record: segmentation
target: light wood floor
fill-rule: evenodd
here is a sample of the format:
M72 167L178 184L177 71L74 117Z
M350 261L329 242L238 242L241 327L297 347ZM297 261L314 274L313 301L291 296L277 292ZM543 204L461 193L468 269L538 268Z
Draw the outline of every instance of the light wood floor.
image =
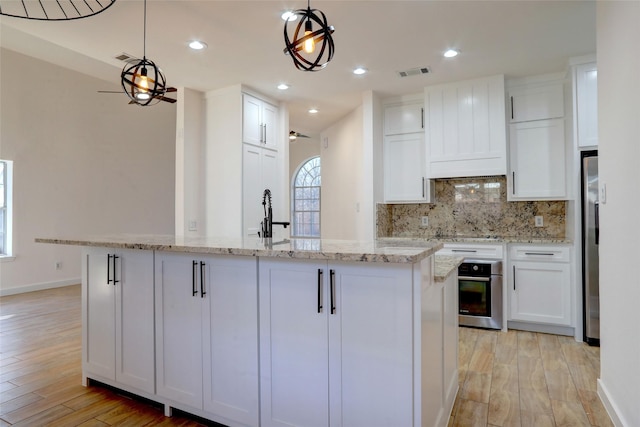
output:
M205 421L180 414L165 418L161 407L124 396L104 387L81 387L81 338L80 285L5 297L0 298L0 426L137 426L207 426ZM505 333L466 328L460 328L460 389L449 426L612 426L595 393L599 367L599 349L576 343L572 338L515 331Z

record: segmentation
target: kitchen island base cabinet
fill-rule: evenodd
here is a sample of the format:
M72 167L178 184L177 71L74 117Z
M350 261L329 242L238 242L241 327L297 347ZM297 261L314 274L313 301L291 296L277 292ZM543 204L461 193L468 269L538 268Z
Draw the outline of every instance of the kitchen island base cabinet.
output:
M153 252L145 251L99 248L85 248L83 252L82 298L83 334L82 356L83 364L83 384L87 385L87 378L98 380L134 393L150 395L155 392L154 351Z
M417 322L433 322L433 335L441 335L441 299L436 300L434 314L421 304L421 294L432 286L432 256L417 264L369 264L339 262L261 259L259 271L261 400L261 427L293 426L436 426L436 418L442 418L442 365L428 367L424 372L421 362L424 350L436 354L437 364L443 348ZM427 411L423 402L427 402L431 410Z
M253 257L209 256L202 254L179 254L158 252L156 256L156 325L157 393L167 405L166 412L170 413L171 406L229 425L255 426L259 425L258 416L257 289L256 278L257 260Z

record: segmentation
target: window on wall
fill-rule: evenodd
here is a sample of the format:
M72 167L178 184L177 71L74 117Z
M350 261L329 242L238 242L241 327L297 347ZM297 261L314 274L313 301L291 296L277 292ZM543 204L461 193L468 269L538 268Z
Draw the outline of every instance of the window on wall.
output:
M320 210L321 178L320 157L314 157L303 163L299 168L293 180L293 213L292 236L299 237L320 237Z
M11 217L12 211L11 207L12 193L11 189L12 171L12 162L3 160L0 160L0 256L11 256L11 230L12 222Z

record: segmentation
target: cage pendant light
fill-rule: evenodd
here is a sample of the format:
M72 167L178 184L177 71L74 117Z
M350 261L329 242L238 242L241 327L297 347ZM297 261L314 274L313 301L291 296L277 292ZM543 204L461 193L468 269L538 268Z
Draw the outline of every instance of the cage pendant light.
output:
M162 72L154 62L146 58L146 0L144 0L144 18L143 41L143 59L132 64L127 64L123 69L121 75L121 81L124 91L131 100L131 102L141 106L153 105L159 102L167 91L166 80Z
M334 53L334 44L332 35L335 30L333 26L329 26L325 15L322 11L310 8L310 0L308 0L308 5L307 9L298 9L292 13L300 18L293 33L293 40L290 39L288 29L291 20L286 20L284 26L284 32L285 48L283 52L291 57L297 69L304 71L318 71L324 68L332 60Z

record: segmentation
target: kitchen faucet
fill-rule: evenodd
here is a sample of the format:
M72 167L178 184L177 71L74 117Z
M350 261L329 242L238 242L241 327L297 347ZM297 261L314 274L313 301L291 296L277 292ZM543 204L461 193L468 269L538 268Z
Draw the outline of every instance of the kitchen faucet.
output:
M263 198L262 203L265 217L261 223L261 238L273 238L273 224L282 225L285 229L291 222L273 222L272 209L271 192L269 189L265 189L263 193Z

